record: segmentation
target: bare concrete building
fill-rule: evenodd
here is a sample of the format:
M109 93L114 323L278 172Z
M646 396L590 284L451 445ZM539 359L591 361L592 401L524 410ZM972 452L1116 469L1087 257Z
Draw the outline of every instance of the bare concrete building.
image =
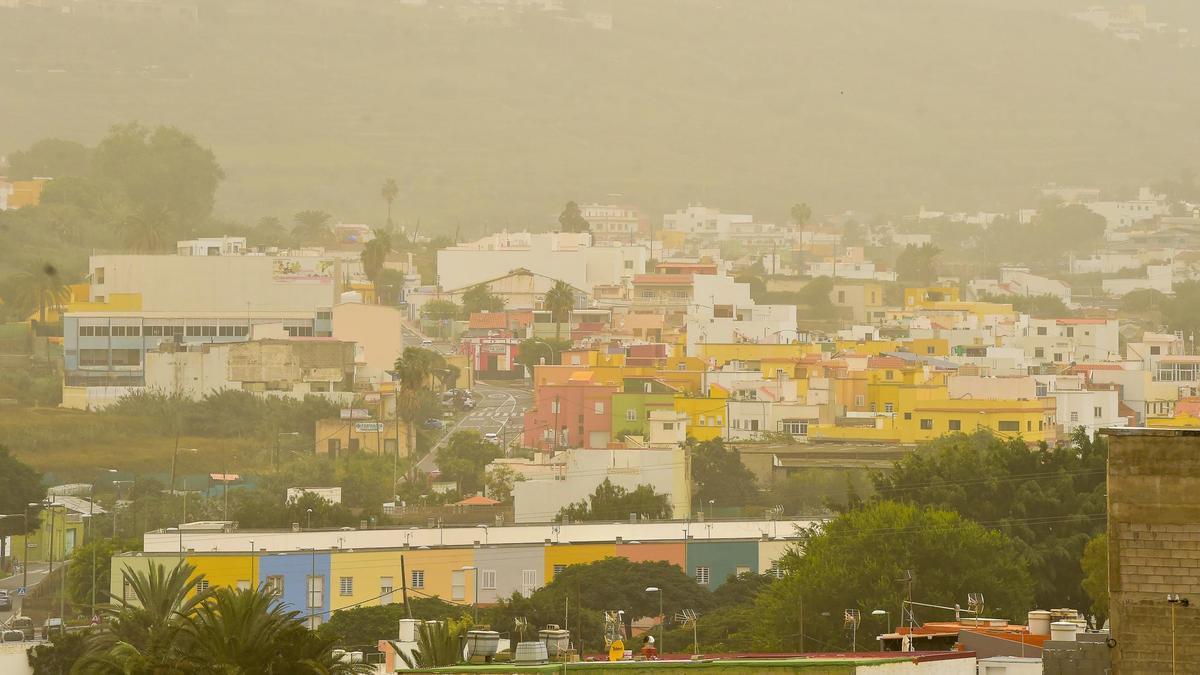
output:
M1195 639L1200 633L1200 429L1166 428L1124 428L1104 430L1109 442L1108 479L1108 543L1110 604L1114 674L1200 673L1200 643Z

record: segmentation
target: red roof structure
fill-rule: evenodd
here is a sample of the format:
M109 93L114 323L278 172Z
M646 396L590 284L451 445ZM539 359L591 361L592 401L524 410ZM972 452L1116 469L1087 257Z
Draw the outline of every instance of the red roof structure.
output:
M500 504L501 502L479 495L475 495L459 501L454 504L457 506L495 506Z

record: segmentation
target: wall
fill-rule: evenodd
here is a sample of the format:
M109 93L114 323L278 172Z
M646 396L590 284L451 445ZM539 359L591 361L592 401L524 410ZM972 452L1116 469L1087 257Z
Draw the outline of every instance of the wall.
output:
M332 331L335 338L356 343L360 352L359 361L361 365L358 379L378 383L384 375L384 371L392 369L396 359L404 349L403 330L403 313L396 308L380 305L368 305L360 303L341 303L332 308Z
M1200 430L1168 429L1122 429L1107 431L1109 446L1108 479L1108 545L1111 628L1117 645L1113 653L1114 672L1122 675L1173 672L1200 672L1200 644L1193 638L1200 633L1200 499ZM1191 601L1187 608L1166 602L1167 594L1176 594ZM1176 663L1172 666L1172 640Z
M718 588L732 575L736 574L739 567L751 572L757 572L759 567L757 542L738 542L702 541L705 534L705 525L700 523L692 523L690 527L691 535L697 538L687 543L687 574L695 579L698 567L708 567L710 576L707 587L711 590Z
M488 589L481 587L479 592L481 604L492 604L501 599L507 599L515 593L528 594L545 584L544 545L530 545L532 546L494 548L484 547L475 550L474 565L481 570L495 572L496 588ZM527 571L532 578L532 586L526 587L524 583Z

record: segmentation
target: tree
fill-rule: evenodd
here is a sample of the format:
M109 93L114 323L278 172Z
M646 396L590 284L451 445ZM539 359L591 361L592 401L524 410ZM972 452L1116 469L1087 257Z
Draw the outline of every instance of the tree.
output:
M1163 293L1155 289L1139 289L1130 292L1121 297L1120 304L1120 312L1128 314L1142 314L1161 310L1170 305L1170 299Z
M743 506L753 501L758 493L755 476L742 464L738 450L732 446L726 446L721 437L706 441L698 442L693 439L688 440L687 447L692 456L692 479L697 487L693 496L693 502L703 504L711 500L722 506Z
M875 488L881 498L954 511L986 526L1002 528L1014 541L1019 553L1027 560L1035 581L1034 600L1041 607L1086 607L1079 561L1088 540L1103 530L1106 506L1105 491L1107 448L1101 440L1096 442L1077 432L1071 442L1052 447L1041 446L1031 449L1022 439L1003 440L984 430L968 435L948 435L925 444L896 463L892 470L874 477Z
M399 603L375 606L363 606L339 610L330 616L328 621L322 624L318 631L321 636L333 639L335 643L348 647L366 644L376 644L378 640L395 639L398 620L407 618L410 609L413 618L424 620L439 620L456 619L466 616L466 611L462 606L438 599L410 596L408 600L409 606Z
M389 231L394 231L395 227L392 218L392 210L393 204L399 193L399 187L395 179L390 177L386 178L381 188L381 197L385 200L387 207L387 214L386 223Z
M790 216L792 223L802 228L810 222L812 214L811 208L805 203L795 203L790 210Z
M145 205L124 216L118 225L123 237L125 245L134 252L143 253L160 252L174 243L170 240L175 228L170 212L163 205Z
M896 268L898 278L902 281L916 282L924 284L931 284L936 282L938 275L936 259L941 250L932 244L924 244L920 246L908 244L897 259Z
M68 596L73 604L81 606L89 606L94 596L99 601L105 601L109 592L111 558L114 553L130 549L109 538L93 537L91 541L76 547L72 551L66 579ZM93 558L96 564L93 569Z
M468 318L472 313L483 312L494 312L503 311L505 304L505 299L492 293L486 284L480 283L470 288L464 292L462 298L463 314Z
M456 665L462 660L461 640L472 624L470 616L457 620L449 619L444 622L432 623L428 622L417 625L417 647L413 649L411 657L399 651L400 657L410 669L432 668Z
M438 352L417 347L407 347L394 364L394 369L398 376L400 385L398 396L398 410L407 427L409 452L415 450L415 439L416 425L427 406L430 379L436 369L445 365L445 359Z
M797 294L798 303L808 307L809 311L813 316L822 317L833 316L836 311L831 299L834 284L832 278L825 276L819 276L808 282Z
M1107 533L1101 533L1092 538L1085 547L1080 565L1083 575L1082 587L1090 600L1090 612L1096 628L1102 627L1109 616L1108 555Z
M1013 310L1041 318L1066 318L1074 314L1058 296L1048 294L1031 296L1019 295L992 295L984 293L979 299L983 301L1013 305Z
M16 274L10 281L10 302L28 311L37 311L39 323L45 323L47 311L60 309L70 298L70 289L56 266L49 262L29 266L24 270Z
M87 645L88 632L82 631L62 631L53 633L49 641L31 647L27 653L27 659L34 675L64 675L71 672L74 664L84 655Z
M482 490L485 482L484 470L487 464L503 454L503 450L495 443L486 440L475 431L458 431L453 434L438 453L437 464L444 478L458 483L460 494L473 494Z
M451 321L459 318L463 313L463 308L451 300L436 299L423 304L420 311L422 317L434 321Z
M518 363L531 368L542 363L555 365L560 363L560 356L563 351L572 348L572 342L565 340L530 338L521 341L518 345L518 353L516 359Z
M173 127L158 127L153 130L135 123L113 127L92 153L90 177L122 195L134 210L167 210L184 226L195 226L211 214L217 185L225 177L211 150L202 146L191 136Z
M515 484L525 480L523 476L507 466L502 466L497 467L487 474L486 486L487 490L487 495L493 499L503 502L511 501Z
M631 491L619 486L612 485L610 479L606 478L588 498L562 508L555 519L560 522L567 518L573 521L606 520L620 520L635 514L644 519L661 520L670 518L672 509L668 495L655 493L653 486L641 484Z
M372 240L366 243L361 254L361 259L365 274L372 283L377 285L382 273L386 259L391 250L391 238L387 231L376 229Z
M575 305L575 298L574 289L568 284L561 280L557 280L545 296L543 302L543 308L549 311L556 325L555 341L559 341L561 337L561 326L563 321L569 320L571 311Z
M38 140L26 150L11 153L8 158L8 177L15 180L27 180L37 177L48 177L58 180L64 177L80 177L89 174L90 150L79 142L53 138Z
M37 509L30 510L28 504L40 502L45 496L46 491L42 484L42 475L13 456L6 446L0 444L0 513L12 515L0 519L0 561L5 557L4 543L6 537L25 534L37 530ZM25 518L12 516L29 512L28 523Z
M567 202L558 218L561 231L574 233L590 231L590 224L582 215L578 206L574 201Z
M784 556L780 565L784 575L756 598L757 628L767 650L799 649L801 621L807 645L821 650L850 648L850 635L843 628L843 611L857 608L864 617L879 607L899 607L909 592L905 584L896 582L912 572L912 599L945 606L965 603L968 593L982 593L987 602L987 616L1023 617L1032 602L1032 583L1024 558L1006 535L963 518L952 511L879 500L843 514L824 524L801 532L801 541Z
M293 217L294 223L293 234L306 242L318 242L327 238L330 233L330 224L332 216L324 211L311 209L298 212Z
M289 236L287 231L278 217L274 216L265 216L260 218L254 230L253 235L258 242L264 245L282 246L286 244Z

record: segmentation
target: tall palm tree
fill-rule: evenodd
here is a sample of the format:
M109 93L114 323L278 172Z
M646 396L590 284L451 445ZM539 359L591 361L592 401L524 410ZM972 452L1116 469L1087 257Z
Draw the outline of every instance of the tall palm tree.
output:
M392 206L399 193L399 186L394 178L388 177L384 182L381 188L381 194L387 205L387 227L389 231L394 230L394 226L392 218Z
M118 225L123 235L125 245L133 251L141 253L160 252L167 248L171 233L174 228L172 215L165 206L146 205L124 216Z
M391 237L387 231L380 229L374 229L374 238L365 245L361 255L364 271L369 280L376 286L377 299L379 295L378 289L379 281L382 275L387 256L391 249Z
M310 210L299 211L294 216L295 226L293 233L307 241L321 241L329 235L329 228L332 217L329 213L319 210Z
M547 293L543 301L543 307L550 312L556 324L556 330L555 337L556 341L561 340L561 325L563 321L568 320L575 303L575 296L574 289L564 281L558 280Z
M50 263L32 265L15 275L11 282L11 302L15 305L32 311L36 309L38 313L39 323L45 323L47 310L60 309L70 298L70 289L56 267Z
M400 386L397 400L398 414L406 421L408 438L408 447L411 451L415 446L415 427L424 399L428 396L430 379L436 370L445 366L445 360L441 355L434 351L417 347L407 347L394 363L394 370L397 374Z

